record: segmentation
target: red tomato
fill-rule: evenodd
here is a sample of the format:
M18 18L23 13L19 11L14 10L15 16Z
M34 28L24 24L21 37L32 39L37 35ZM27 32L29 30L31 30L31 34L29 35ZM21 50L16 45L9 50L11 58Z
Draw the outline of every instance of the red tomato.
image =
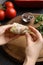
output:
M6 11L6 17L10 18L14 18L16 15L16 10L13 8L7 8Z
M12 2L8 1L4 3L6 4L5 5L6 7L10 7L14 8L14 6Z
M0 20L4 20L5 16L5 12L1 9L0 10Z

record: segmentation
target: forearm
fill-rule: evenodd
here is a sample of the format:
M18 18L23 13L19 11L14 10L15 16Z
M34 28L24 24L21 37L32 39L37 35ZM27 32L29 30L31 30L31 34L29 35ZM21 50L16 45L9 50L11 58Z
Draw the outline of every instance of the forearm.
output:
M35 59L31 58L26 58L23 64L24 65L35 65L36 62Z

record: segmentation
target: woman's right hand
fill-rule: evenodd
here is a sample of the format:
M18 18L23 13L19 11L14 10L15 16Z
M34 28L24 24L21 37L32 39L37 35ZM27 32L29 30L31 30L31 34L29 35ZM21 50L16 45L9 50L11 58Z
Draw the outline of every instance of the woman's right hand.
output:
M10 25L6 25L0 26L0 45L2 45L7 44L10 40L15 39L19 37L19 35L16 35L10 32L9 30L13 25L14 24Z

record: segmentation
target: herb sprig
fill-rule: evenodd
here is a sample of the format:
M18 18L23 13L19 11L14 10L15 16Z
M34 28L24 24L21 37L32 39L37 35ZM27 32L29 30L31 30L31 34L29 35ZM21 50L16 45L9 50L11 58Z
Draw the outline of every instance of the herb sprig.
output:
M34 24L36 24L42 21L43 21L43 14L42 14L37 17L36 18Z
M36 28L43 36L43 25L40 25L40 26Z

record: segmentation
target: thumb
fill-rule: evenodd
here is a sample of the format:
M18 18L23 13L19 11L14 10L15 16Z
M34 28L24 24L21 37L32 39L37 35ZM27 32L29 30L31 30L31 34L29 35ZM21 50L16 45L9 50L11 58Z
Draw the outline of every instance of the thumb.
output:
M11 25L2 25L4 26L0 26L0 34L3 34L5 31L7 29L13 26Z

